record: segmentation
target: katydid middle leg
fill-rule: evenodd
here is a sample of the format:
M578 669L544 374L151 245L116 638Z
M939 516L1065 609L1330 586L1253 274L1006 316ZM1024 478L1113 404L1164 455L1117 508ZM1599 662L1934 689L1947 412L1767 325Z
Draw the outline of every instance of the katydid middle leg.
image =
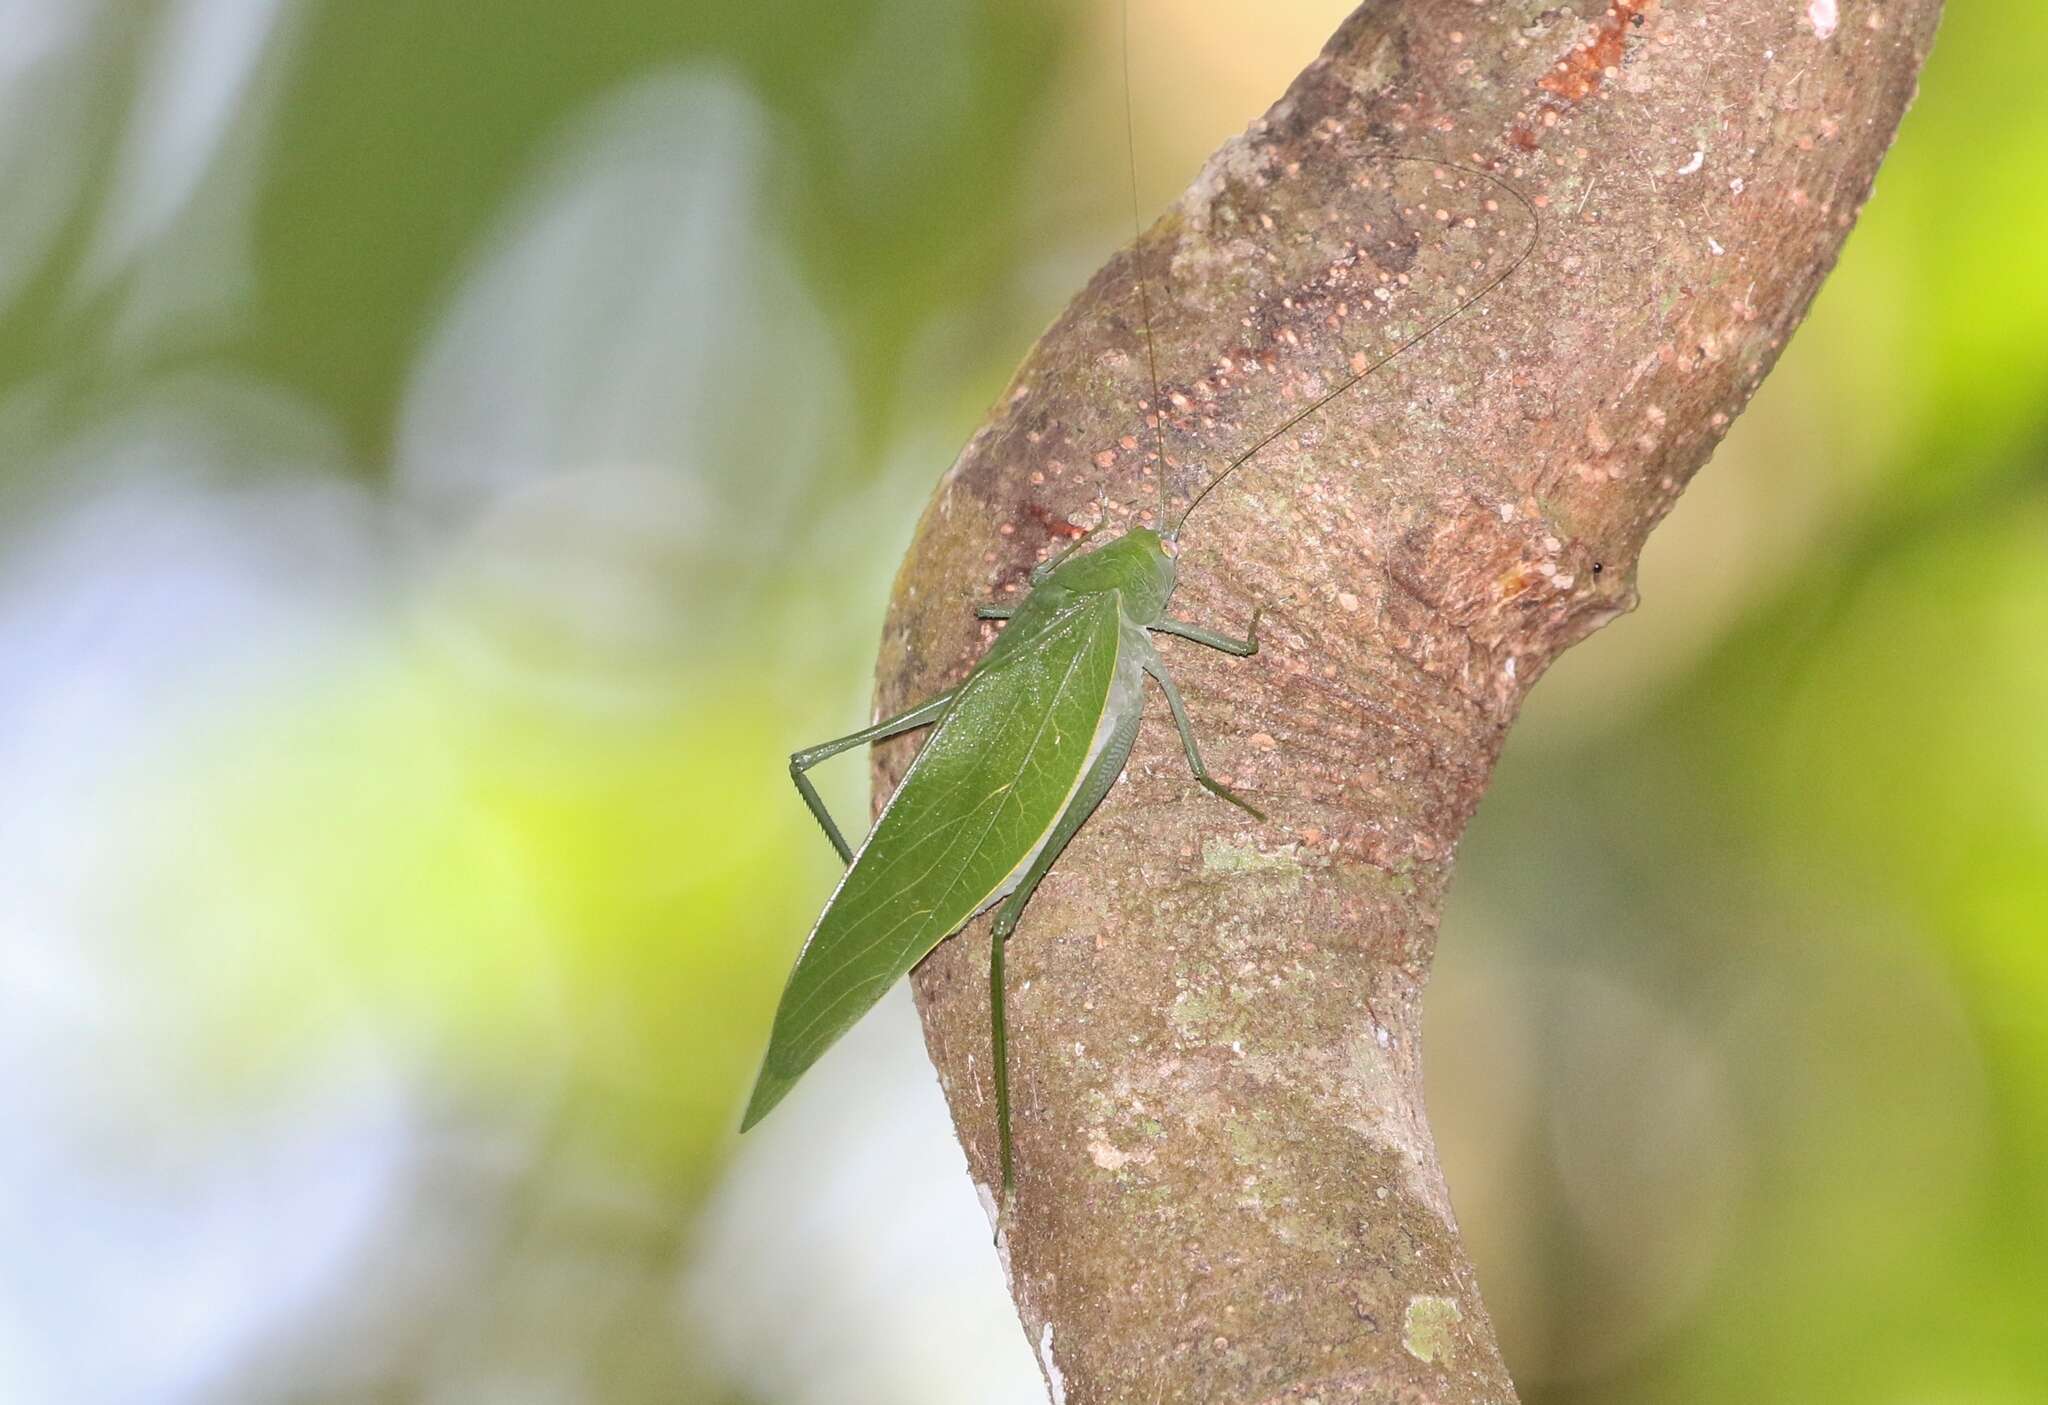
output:
M949 691L913 708L853 733L793 753L790 758L790 774L807 807L819 822L844 863L851 864L854 855L818 793L805 774L808 769L822 761L861 744L894 736L937 721L951 701L954 693Z
M1204 788L1262 821L1267 817L1247 801L1211 777L1202 758L1183 702L1176 685L1155 650L1150 655L1143 663L1144 670L1158 681L1166 696L1192 772L1198 783Z
M1258 625L1263 609L1254 609L1247 637L1241 641L1190 623L1168 617L1149 627L1156 632L1174 635L1238 657L1248 657L1258 652Z

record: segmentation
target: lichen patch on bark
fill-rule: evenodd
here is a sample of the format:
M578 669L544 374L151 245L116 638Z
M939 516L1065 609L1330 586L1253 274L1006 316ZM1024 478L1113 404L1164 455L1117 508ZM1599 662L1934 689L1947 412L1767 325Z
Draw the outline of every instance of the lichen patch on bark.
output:
M1425 1364L1450 1363L1458 1343L1458 1328L1463 1322L1463 1313L1455 1299L1432 1295L1418 1295L1410 1299L1404 1315L1403 1348Z

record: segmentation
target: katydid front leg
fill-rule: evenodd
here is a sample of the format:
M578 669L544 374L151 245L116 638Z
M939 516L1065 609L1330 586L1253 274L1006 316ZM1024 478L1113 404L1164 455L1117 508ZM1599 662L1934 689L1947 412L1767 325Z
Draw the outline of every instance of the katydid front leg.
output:
M1103 524L1088 529L1066 546L1031 569L1029 579L1032 586L1040 585L1066 561L1103 530ZM994 621L1006 621L1016 613L1015 607L985 605L976 607L976 618Z
M852 864L853 853L805 772L818 763L853 747L868 742L885 739L936 721L950 704L953 694L949 691L913 708L853 733L793 753L790 758L790 774L808 809L820 823L843 863Z
M1069 558L1084 546L1103 529L1104 524L1098 523L1052 556L1034 566L1029 574L1030 583L1034 586L1041 584Z

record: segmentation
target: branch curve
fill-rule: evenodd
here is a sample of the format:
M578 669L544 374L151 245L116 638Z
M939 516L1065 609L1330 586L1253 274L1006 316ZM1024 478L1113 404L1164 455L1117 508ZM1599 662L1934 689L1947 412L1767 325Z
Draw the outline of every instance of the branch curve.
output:
M1000 1238L1014 1298L1058 1402L1499 1402L1515 1398L1463 1248L1423 1110L1419 1009L1454 851L1525 693L1561 651L1632 605L1641 545L1762 380L1833 263L1910 99L1939 14L1938 0L1841 7L1790 0L1611 0L1476 6L1464 0L1362 4L1263 119L1219 150L1177 206L1103 268L1037 345L934 496L899 575L879 666L879 704L889 713L953 684L988 642L973 605L1016 591L1031 565L1084 523L1142 521L1418 327L1500 269L1529 225L1466 167L1512 183L1541 218L1530 259L1480 303L1270 443L1204 505L1184 540L1178 615L1230 626L1264 605L1263 651L1248 661L1172 652L1212 768L1273 817L1263 826L1196 789L1156 699L1125 777L1042 885L1009 949L1019 1191ZM913 977L928 1040L977 1181L996 1184L983 921L938 949ZM1144 272L1165 387L1152 405L1137 294ZM877 749L878 795L899 778L912 746Z

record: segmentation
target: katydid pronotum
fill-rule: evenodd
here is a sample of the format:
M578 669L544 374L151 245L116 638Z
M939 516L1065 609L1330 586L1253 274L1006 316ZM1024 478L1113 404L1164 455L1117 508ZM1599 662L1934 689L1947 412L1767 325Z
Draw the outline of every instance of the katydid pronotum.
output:
M1167 510L1166 400L1161 397L1149 297L1142 275L1135 280L1152 394L1145 406L1160 485L1160 530L1138 525L1085 552L1098 527L1030 571L1028 594L1013 608L981 607L979 616L1008 623L958 687L858 731L793 754L789 770L799 793L847 867L795 962L777 1010L767 1051L742 1122L743 1131L763 1118L831 1044L939 943L1000 902L992 927L990 970L992 1065L1004 1197L1014 1190L1004 990L1004 949L1036 887L1122 773L1139 729L1146 677L1161 685L1193 778L1204 789L1262 821L1260 811L1208 774L1182 697L1150 635L1168 634L1243 658L1258 653L1258 609L1241 640L1167 614L1177 577L1178 538L1189 517L1218 486L1277 440L1487 296L1518 269L1537 246L1538 218L1532 203L1494 171L1416 155L1375 153L1371 161L1424 168L1444 188L1479 181L1507 196L1528 219L1528 243L1479 287L1456 286L1454 306L1420 326L1393 324L1390 348L1374 356L1352 351L1335 336L1336 368L1316 394L1233 456L1172 516ZM820 761L853 748L928 726L933 729L857 852L849 846L806 773ZM1453 225L1446 210L1421 203L1409 216Z

